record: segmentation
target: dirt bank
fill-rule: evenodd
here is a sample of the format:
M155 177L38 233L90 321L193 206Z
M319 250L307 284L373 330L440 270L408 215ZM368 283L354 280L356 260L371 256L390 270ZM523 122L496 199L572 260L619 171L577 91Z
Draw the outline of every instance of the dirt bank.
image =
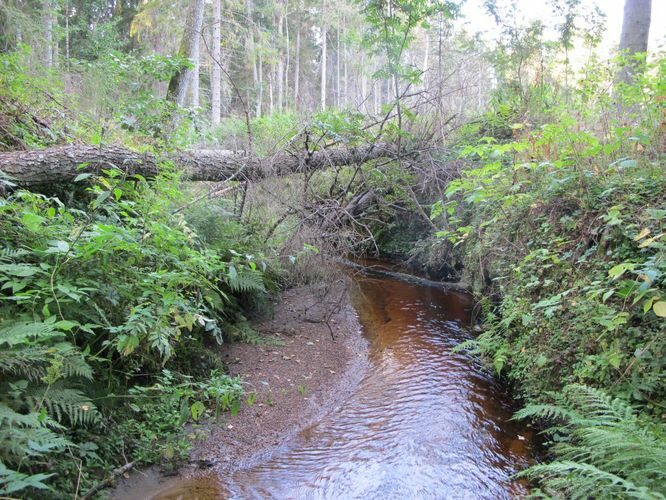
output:
M193 445L191 467L186 467L178 478L164 478L154 470L137 474L114 492L112 498L125 499L150 498L172 488L190 476L224 474L267 458L301 430L343 402L360 380L366 368L368 346L349 300L350 281L340 280L332 284L309 286L292 289L283 293L271 319L255 324L255 328L261 334L262 344L231 344L223 346L220 353L233 375L241 375L245 383L245 402L236 416L225 414L218 423L212 424L208 438ZM247 404L248 397L254 402Z

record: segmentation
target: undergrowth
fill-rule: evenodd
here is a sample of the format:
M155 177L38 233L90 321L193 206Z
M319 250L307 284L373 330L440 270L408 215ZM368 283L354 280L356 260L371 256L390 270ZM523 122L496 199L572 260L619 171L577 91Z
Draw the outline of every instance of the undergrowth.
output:
M0 174L0 496L28 498L70 498L84 493L115 468L130 462L175 466L203 432L196 427L203 419L238 410L242 393L241 380L225 375L225 368L210 348L226 340L255 338L245 317L264 301L276 275L259 249L259 239L225 210L224 200L189 206L188 187L166 163L159 178L127 177L122 170L110 164L99 177L81 173L73 185L22 188ZM144 149L158 146L168 149L189 142L188 133L195 126L182 115L175 129L171 103L151 95L152 82L167 79L180 62L158 57L144 58L115 54L98 63L81 63L79 102L66 92L55 74L33 74L24 67L25 51L0 55L0 150L37 148L82 140L95 144L113 140ZM82 102L103 64L107 71L93 108ZM185 434L186 423L194 430Z
M581 498L590 496L660 498L663 493L663 466L663 421L666 404L666 242L666 178L663 167L663 103L666 62L660 58L632 85L618 85L612 96L602 86L597 67L585 68L589 81L581 80L579 98L542 112L544 123L513 122L504 124L512 132L509 142L490 137L464 138L457 151L472 165L446 187L443 199L433 206L432 217L442 228L438 235L462 254L468 278L482 294L484 333L458 347L481 356L501 375L511 381L529 406L520 416L536 416L565 422L563 442L552 448L558 461L532 468L526 475L540 479L548 493ZM623 410L616 425L603 421L606 407ZM637 418L628 405L636 406ZM572 404L581 414L571 413ZM520 120L520 112L510 119Z

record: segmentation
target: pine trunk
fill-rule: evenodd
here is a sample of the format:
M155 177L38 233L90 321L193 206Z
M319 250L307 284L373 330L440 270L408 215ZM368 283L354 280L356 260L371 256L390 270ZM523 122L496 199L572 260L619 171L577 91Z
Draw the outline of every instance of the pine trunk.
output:
M221 80L222 76L221 67L222 62L221 57L221 0L213 0L213 15L212 57L211 99L211 123L214 125L219 125L221 120Z
M179 54L187 58L192 62L198 61L198 52L199 42L203 21L204 0L191 0L186 23L179 50ZM193 73L192 69L183 69L175 74L170 81L167 96L180 106L184 106L188 91L191 85Z

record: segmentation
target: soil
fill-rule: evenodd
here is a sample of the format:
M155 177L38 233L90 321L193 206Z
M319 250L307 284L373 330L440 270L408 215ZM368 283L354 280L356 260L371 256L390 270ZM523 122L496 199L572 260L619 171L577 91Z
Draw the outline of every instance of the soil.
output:
M342 279L336 282L295 288L285 291L276 302L273 317L253 325L262 340L257 345L238 343L222 346L220 353L232 375L241 375L245 385L244 403L237 415L224 414L219 421L211 425L207 439L195 443L191 455L190 466L179 472L179 481L191 476L229 473L268 458L292 437L325 414L337 407L351 394L365 372L368 361L368 343L361 334L361 327L349 299L350 280ZM172 482L153 469L135 475L112 494L112 498L145 498ZM249 405L248 398L255 398Z

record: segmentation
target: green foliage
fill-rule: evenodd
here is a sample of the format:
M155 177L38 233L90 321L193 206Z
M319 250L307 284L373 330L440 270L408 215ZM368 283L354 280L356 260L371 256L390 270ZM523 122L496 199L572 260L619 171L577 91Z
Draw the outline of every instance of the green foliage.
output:
M287 145L299 131L299 119L295 113L276 113L257 118L253 118L250 122L253 150L257 155L269 155L274 153ZM248 139L247 124L245 120L235 115L224 119L220 126L211 132L212 137L229 149L248 150Z
M431 2L424 0L373 0L364 2L363 7L367 28L364 39L365 45L375 53L385 56L385 65L376 73L376 77L394 77L413 83L420 81L421 71L413 65L403 63L403 56L410 43L414 39L416 28L420 26L426 27L430 18L439 13L451 18L456 12L457 6L452 2Z
M217 222L224 236L236 235L238 240L211 237L208 245L182 215L173 215L172 210L183 203L177 177L165 166L163 176L150 183L141 178L125 179L119 170L108 169L102 177L79 176L80 190L76 199L66 205L59 198L18 189L0 203L0 396L1 486L5 493L55 484L61 488L75 472L81 454L90 454L91 467L83 477L84 485L94 478L93 472L115 464L120 446L140 461L176 460L188 450L187 440L179 436L184 421L200 419L207 406L215 412L237 409L241 389L239 381L204 369L194 377L167 371L172 367L193 374L202 363L204 346L233 337L233 325L242 315L242 305L266 293L265 261L248 253L252 241L233 220ZM97 450L89 451L90 433L99 433L99 426L119 428L120 441L104 437ZM52 459L59 462L53 476L44 475ZM122 394L127 404L118 404L112 394ZM152 374L161 374L151 386Z
M497 308L486 307L489 328L474 343L477 351L490 357L497 371L519 381L527 397L537 397L545 391L569 383L582 383L611 388L612 393L640 402L656 413L665 396L663 380L665 339L662 305L666 296L666 255L663 239L666 212L663 208L666 183L661 166L652 160L653 144L658 144L656 102L645 99L636 102L636 93L628 87L623 92L632 103L645 107L642 121L631 127L613 123L608 101L599 98L596 119L602 119L612 127L603 137L563 110L553 112L558 120L531 131L517 128L522 140L503 143L487 138L478 144L461 147L461 155L479 164L446 187L446 198L433 209L435 217L447 211L449 225L438 234L463 249L468 270L477 269L476 282L481 285L491 284L500 298ZM650 92L659 92L664 62L657 62L640 85ZM584 102L585 114L590 116L591 101Z
M205 414L217 416L223 411L238 411L243 391L240 379L223 374L216 370L211 371L205 380L197 381L192 377L164 370L151 386L135 386L128 391L133 397L129 406L133 417L119 424L119 431L125 434L137 436L131 447L136 459L146 463L160 462L173 464L186 458L195 436L183 436L181 431L184 424L189 421L199 422Z
M583 385L568 385L560 393L550 394L554 402L547 404L532 404L518 412L514 418L536 418L554 421L558 424L547 431L554 441L554 445L551 449L556 458L553 462L533 466L519 475L539 480L546 495L551 496L563 495L567 498L587 498L591 497L620 498L663 499L666 488L666 440L662 432L655 426L640 420L632 409L623 401L612 398L602 391Z
M485 327L482 334L458 347L482 356L495 371L513 381L530 406L517 415L554 420L559 425L553 429L557 462L532 467L525 475L542 482L546 495L585 498L589 496L663 498L664 482L663 431L655 421L662 417L666 390L664 375L666 368L666 247L664 243L666 178L661 163L663 105L651 96L663 96L665 63L662 58L650 64L637 84L617 86L614 103L603 83L614 71L605 76L603 64L587 68L578 98L551 109L538 127L525 122L509 124L512 114L505 114L499 128L511 130L509 136L498 134L459 146L459 154L473 165L447 186L444 198L433 206L432 219L444 224L438 235L462 252L468 276L485 295L481 303ZM626 402L637 405L641 417L636 417ZM562 395L554 396L552 391L562 389Z

